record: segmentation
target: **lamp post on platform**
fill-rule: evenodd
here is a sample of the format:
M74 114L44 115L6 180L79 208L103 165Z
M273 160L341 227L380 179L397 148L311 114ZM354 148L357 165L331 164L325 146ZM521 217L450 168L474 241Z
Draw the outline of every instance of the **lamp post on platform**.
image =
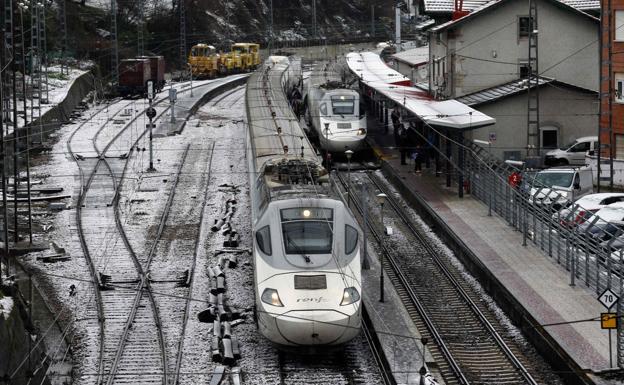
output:
M383 193L377 194L377 199L380 205L381 221L383 231L382 238L382 245L380 259L380 302L384 302L384 255L385 251L384 249L385 241L384 237L386 232L384 223L383 218L383 208L387 195Z

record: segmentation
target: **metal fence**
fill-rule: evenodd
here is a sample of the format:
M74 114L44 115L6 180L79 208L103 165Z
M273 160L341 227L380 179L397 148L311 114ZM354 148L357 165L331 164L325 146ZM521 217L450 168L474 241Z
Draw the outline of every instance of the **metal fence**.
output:
M485 204L490 215L497 214L516 230L522 233L523 245L532 243L542 251L544 256L550 258L568 272L570 285L587 285L598 295L608 287L621 298L616 308L618 319L618 337L617 365L624 368L624 334L622 324L624 293L624 248L613 248L619 237L624 241L624 231L617 226L607 226L595 215L589 218L579 215L578 205L546 186L540 186L534 179L535 173L505 163L491 156L486 149L467 140L464 144L465 161L464 168L459 170L456 164L453 172L462 173L472 196L480 200ZM508 177L514 172L522 173L523 181L517 186L512 186ZM569 207L566 215L561 212L563 207Z

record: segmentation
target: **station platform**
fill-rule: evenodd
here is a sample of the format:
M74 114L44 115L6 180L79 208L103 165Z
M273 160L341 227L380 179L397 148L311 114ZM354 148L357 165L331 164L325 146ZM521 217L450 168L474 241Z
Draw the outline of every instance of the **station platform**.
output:
M583 285L570 286L570 273L547 257L536 247L529 242L527 246L522 246L522 233L515 230L494 213L489 217L487 206L466 193L462 199L458 197L456 185L446 188L446 179L442 176L436 177L432 160L431 169L426 169L423 161L423 173L414 173L414 161L409 159L407 165L400 165L400 153L395 146L392 129L386 135L381 124L369 118L368 140L375 152L382 160L384 174L398 185L400 191L410 193L456 236L465 246L476 260L472 262L473 266L478 266L491 281L499 281L494 285L488 285L490 290L498 285L502 290L490 294L497 299L502 299L512 310L511 318L518 323L524 334L533 335L532 341L543 341L577 373L586 373L587 383L605 384L614 382L604 380L602 376L613 378L613 371L610 365L609 332L601 329L600 313L607 310L598 302L596 293ZM616 366L616 331L612 332L612 364ZM577 322L591 319L596 321Z
M210 81L196 81L193 87L193 96L191 96L190 89L190 83L184 85L177 95L177 99L174 110L174 119L172 123L170 112L165 114L159 121L153 133L153 137L163 137L181 134L185 127L188 120L205 102L213 97L217 94L245 84L249 75L248 74L229 76Z

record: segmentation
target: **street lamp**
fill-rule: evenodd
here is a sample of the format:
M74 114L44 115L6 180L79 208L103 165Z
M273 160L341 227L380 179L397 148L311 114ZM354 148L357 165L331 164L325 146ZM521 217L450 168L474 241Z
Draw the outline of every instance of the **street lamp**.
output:
M192 71L192 67L190 63L187 63L188 67L189 67L190 81L190 96L192 99L193 95L193 82Z
M387 195L382 193L376 195L379 205L380 203L381 222L383 230L382 239L382 245L380 259L380 302L384 302L384 252L385 254L384 246L385 242L384 241L384 236L386 232L384 223L383 218L383 208Z
M348 182L347 201L347 206L349 206L349 204L351 193L351 178L350 174L351 170L351 164L350 162L353 154L352 150L349 149L345 151L345 153L348 163Z
M330 167L329 162L329 152L327 149L328 140L329 130L330 123L324 123L325 127L324 134L325 132L325 140L326 138L325 146L326 150L325 151L325 160L327 169L329 170Z
M488 178L491 185L490 184L489 193L488 216L492 216L492 205L493 187L494 189L493 182L493 178L489 169L485 168L489 178ZM492 158L491 151L491 141L485 141L477 139L474 139L473 142L477 144L485 146L486 144L488 147L488 158ZM487 162L486 165L487 167Z

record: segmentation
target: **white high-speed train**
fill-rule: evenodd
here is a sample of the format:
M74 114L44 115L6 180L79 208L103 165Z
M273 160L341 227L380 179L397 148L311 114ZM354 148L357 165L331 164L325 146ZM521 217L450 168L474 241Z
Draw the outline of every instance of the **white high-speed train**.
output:
M273 56L250 77L247 86L246 103L248 126L247 142L252 210L253 239L254 281L256 292L256 315L260 333L279 346L301 349L343 344L355 337L360 331L361 319L361 284L359 226L345 206L332 192L328 175L289 106L285 93L290 83L288 78L292 59Z
M336 63L326 62L319 62L314 67L308 80L306 96L304 102L306 106L306 122L312 128L314 135L318 137L321 148L331 152L343 152L349 149L354 151L360 148L364 142L367 131L367 124L364 107L360 105L360 96L357 91L349 88L343 83L340 74L336 71Z

